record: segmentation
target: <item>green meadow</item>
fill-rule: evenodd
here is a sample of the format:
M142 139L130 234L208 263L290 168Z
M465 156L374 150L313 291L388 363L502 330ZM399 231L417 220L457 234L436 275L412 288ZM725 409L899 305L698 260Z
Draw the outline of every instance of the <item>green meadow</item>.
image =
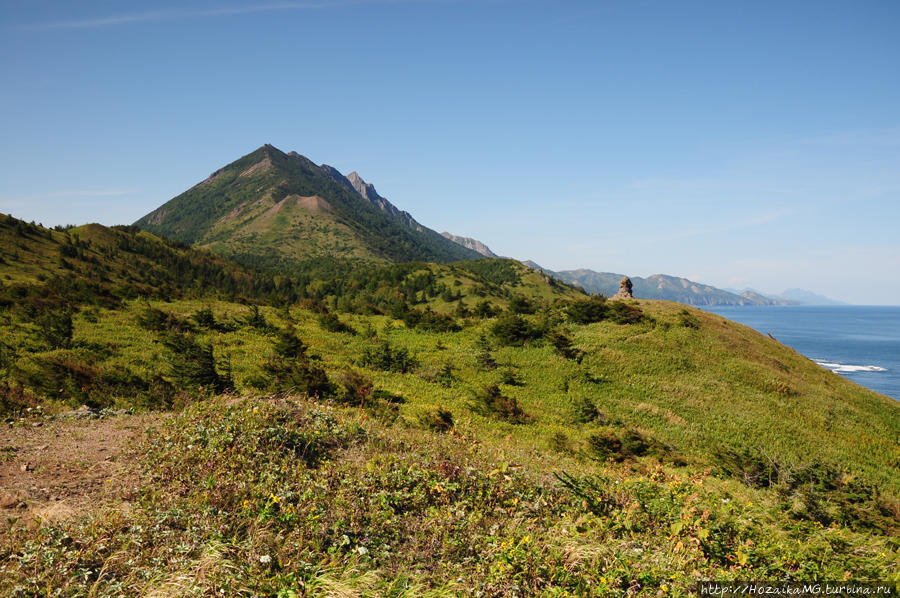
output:
M154 424L128 454L138 482L127 495L80 516L35 526L11 525L0 542L0 589L8 595L521 596L688 595L698 580L900 580L900 408L889 398L857 386L751 329L696 309L661 301L613 302L591 297L513 262L498 260L400 266L316 263L278 276L254 271L145 233L101 228L52 231L9 220L0 225L6 250L0 269L0 400L9 426L23 429L86 405L102 420L156 413Z

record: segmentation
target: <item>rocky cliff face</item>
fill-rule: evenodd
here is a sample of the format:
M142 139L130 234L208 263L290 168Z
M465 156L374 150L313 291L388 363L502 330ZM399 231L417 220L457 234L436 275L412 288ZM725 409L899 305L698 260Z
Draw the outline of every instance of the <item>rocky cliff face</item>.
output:
M467 237L457 236L445 231L440 234L446 238L462 246L475 251L485 257L490 258L500 257L493 252L492 252L488 246L478 240Z
M365 182L356 171L349 173L345 179L357 193L372 204L414 230L423 230L423 228L408 212L400 210L385 198L378 194L373 184Z

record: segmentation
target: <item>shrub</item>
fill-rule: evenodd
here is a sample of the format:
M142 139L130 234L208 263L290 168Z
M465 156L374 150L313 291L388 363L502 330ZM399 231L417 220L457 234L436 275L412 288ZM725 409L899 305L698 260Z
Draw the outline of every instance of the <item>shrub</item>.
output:
M472 312L468 309L462 301L459 301L456 305L455 309L454 314L457 318L466 318L470 316Z
M200 328L221 332L229 332L234 330L233 326L217 320L210 306L207 306L198 310L191 316L197 323Z
M548 334L548 339L555 349L558 355L566 359L576 360L580 362L584 354L573 346L573 339L563 331L559 330L555 330Z
M220 393L234 389L227 375L222 375L217 371L215 360L211 346L199 344L192 336L178 333L170 333L163 338L163 344L170 352L169 356L170 372L177 385L181 387Z
M419 416L419 422L424 428L429 429L435 432L442 433L450 431L454 426L454 422L452 412L441 407L427 411Z
M595 457L602 461L610 460L619 461L623 460L625 456L622 449L622 442L615 433L609 430L605 430L594 434L588 438L588 446Z
M273 391L287 391L305 394L314 398L320 398L331 396L334 391L334 386L329 379L324 369L314 364L305 356L293 359L277 356L273 356L263 366L263 370L268 376L263 382L263 387ZM255 384L260 385L259 380Z
M156 379L145 379L125 368L105 369L93 363L89 357L80 356L70 352L65 354L52 354L34 358L28 366L18 373L21 383L29 390L26 395L24 389L11 389L10 396L14 398L33 394L46 398L64 401L73 407L84 404L94 408L109 407L117 401L125 400L131 406L150 408L170 408L173 394L167 384L158 384Z
M303 393L311 397L319 398L333 395L334 387L323 368L315 365L306 353L307 347L297 336L293 329L283 329L278 331L278 336L273 347L274 353L262 367L267 377L253 382L255 386L273 391L289 391Z
M519 271L519 266L511 260L506 259L488 258L471 261L460 262L456 266L474 273L493 284L508 286L518 286L521 282L521 275Z
M519 315L511 314L507 314L499 318L491 328L491 332L502 345L515 346L523 346L526 342L541 337L540 332L533 327L529 322Z
M267 332L271 330L271 328L264 315L260 311L257 305L251 306L251 311L249 315L243 319L242 324L246 327L254 328L262 332Z
M356 331L350 326L340 320L336 314L329 312L321 314L318 319L319 325L325 330L336 333L345 333L355 335Z
M594 402L589 397L581 397L574 402L573 406L575 422L584 424L597 421L603 424L606 420L605 415L599 410Z
M695 329L700 329L700 322L698 318L694 315L690 313L687 309L683 309L678 312L678 322L680 326Z
M276 354L282 357L293 359L299 358L305 356L307 348L303 341L297 337L296 332L292 329L283 329L278 331L276 341L273 348Z
M486 298L476 304L472 313L477 317L484 319L493 317L499 312Z
M409 310L404 312L400 317L408 328L415 328L427 331L436 332L455 332L460 330L461 328L451 316L434 312L429 308L423 310Z
M450 388L454 382L456 378L453 372L453 366L447 361L438 373L435 380L442 386L446 388Z
M416 361L405 348L393 348L388 341L383 341L375 347L367 348L364 352L360 360L360 365L368 366L385 371L389 371L401 373L408 373L417 366Z
M338 396L340 402L361 407L365 407L371 401L374 388L371 380L356 370L347 370L342 375L340 381L342 391Z
M523 386L524 384L521 380L517 378L515 370L510 369L506 369L501 372L500 383L503 384L513 386Z
M21 386L11 386L6 380L0 381L0 415L8 415L19 416L24 413L29 409L34 409L40 405L40 398L31 392Z
M491 353L491 347L486 337L482 334L479 338L478 345L478 353L476 357L476 361L480 369L485 370L495 369L497 365Z
M498 385L495 384L484 387L480 392L476 393L475 401L472 407L475 412L485 416L492 416L514 424L521 424L529 422L531 419L521 408L514 397L508 397L503 395Z
M73 332L72 310L67 308L67 309L48 311L38 317L36 323L40 332L41 339L52 349L67 348L71 345Z
M197 332L193 324L186 320L165 312L159 309L146 305L144 309L137 317L137 321L138 325L145 329L153 332L168 333L174 332L181 333L188 333Z
M595 457L602 461L610 460L618 462L630 458L642 456L663 449L658 443L639 432L630 428L618 433L612 429L606 428L594 434L588 438L588 444Z
M509 300L508 311L513 314L518 314L527 315L534 314L537 310L537 305L526 297L518 295Z
M569 305L566 311L569 320L578 324L588 324L601 321L606 318L608 312L607 303L604 297L598 295L585 300L577 301Z
M642 311L638 308L623 301L613 301L609 303L607 319L617 324L635 324L643 321L645 317Z
M555 432L549 441L550 448L556 452L567 454L571 452L571 448L570 441L567 435L562 432Z
M724 447L714 452L715 458L722 471L729 476L740 480L746 485L756 488L763 488L770 487L778 481L780 464L776 460L768 458L757 452L745 447L737 448Z

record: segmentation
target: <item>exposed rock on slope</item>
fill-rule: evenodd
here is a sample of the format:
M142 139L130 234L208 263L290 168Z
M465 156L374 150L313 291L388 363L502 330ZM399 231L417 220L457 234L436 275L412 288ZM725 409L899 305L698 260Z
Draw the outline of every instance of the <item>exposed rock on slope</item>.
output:
M625 276L620 280L618 292L609 299L614 300L618 300L633 299L632 288L633 290L633 283L629 277Z
M499 257L487 246L483 243L473 238L458 236L445 231L441 233L442 236L462 246L475 251L484 257L493 258Z

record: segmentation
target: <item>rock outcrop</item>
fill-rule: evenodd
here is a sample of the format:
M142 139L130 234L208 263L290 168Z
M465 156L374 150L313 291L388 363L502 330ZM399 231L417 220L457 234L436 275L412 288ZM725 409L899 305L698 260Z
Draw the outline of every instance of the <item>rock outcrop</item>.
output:
M621 280L619 284L619 291L609 299L613 300L634 299L632 292L633 284L629 277L625 276Z

